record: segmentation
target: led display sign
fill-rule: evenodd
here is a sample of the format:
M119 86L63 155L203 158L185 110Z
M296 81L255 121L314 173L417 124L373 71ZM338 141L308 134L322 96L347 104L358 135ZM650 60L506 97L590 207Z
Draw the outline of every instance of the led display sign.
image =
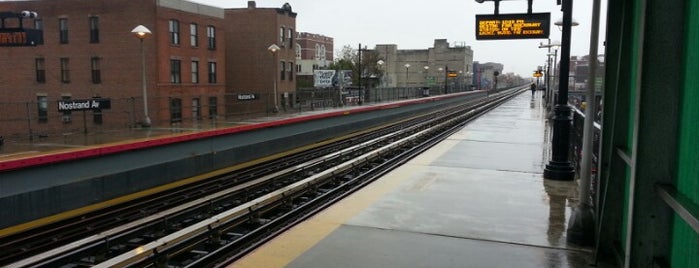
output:
M523 39L544 39L549 37L550 21L550 13L534 13L528 14L510 14L488 15L476 15L476 22L475 27L477 40Z

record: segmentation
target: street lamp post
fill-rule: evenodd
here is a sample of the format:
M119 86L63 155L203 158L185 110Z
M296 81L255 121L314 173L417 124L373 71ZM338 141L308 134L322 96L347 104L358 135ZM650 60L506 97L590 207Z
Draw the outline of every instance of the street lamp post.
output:
M444 75L445 79L444 84L444 94L446 95L448 92L448 73L449 71L448 66L445 65L445 71Z
M428 75L429 69L430 67L426 65L426 66L423 67L425 71L425 85L427 88L428 84Z
M383 68L382 66L385 62L382 60L378 60L377 63L379 67L380 70L384 70L381 68ZM384 75L382 72L380 79L380 86L378 87L382 87L384 83Z
M444 71L444 68L440 67L438 69L439 73L437 77L441 76L442 71ZM444 80L444 85L446 85L446 76L445 74L444 78L445 82ZM446 94L446 88L445 86L445 90L444 94ZM440 85L442 84L436 83ZM439 85L438 88L440 87ZM437 78L436 80L438 80Z
M280 50L280 47L275 44L273 44L268 47L268 51L270 52L272 56L273 76L273 96L274 106L273 111L274 113L278 112L278 107L277 102L278 104L277 95L277 68L276 60L275 55L276 57L276 52Z
M552 87L550 92L550 96L548 97L549 109L551 109L551 105L552 107L554 100L555 102L554 95L555 95L553 87L557 86L557 78L558 76L556 75L557 71L556 67L558 60L557 62L558 49L554 49L554 59L552 65L552 70L551 85Z
M466 81L467 91L470 91L472 89L473 83L473 73L471 71L467 71L469 72L466 72Z
M144 40L147 36L151 34L151 31L146 27L142 25L138 25L130 32L136 34L136 36L140 41L142 73L142 89L144 108L144 121L142 122L142 126L147 127L151 127L151 119L149 118L148 105L147 95L146 76L145 56L144 47Z
M567 105L568 93L568 83L571 35L572 13L573 0L562 0L563 19L562 28L562 56L560 72L561 76L559 87L559 94L557 103L554 109L554 118L552 144L552 158L546 166L544 170L544 178L556 180L572 180L574 177L574 169L569 159L570 126L572 122L571 115L571 108Z
M409 69L411 65L408 63L407 63L404 65L406 69L406 78L405 87L408 88L408 69Z

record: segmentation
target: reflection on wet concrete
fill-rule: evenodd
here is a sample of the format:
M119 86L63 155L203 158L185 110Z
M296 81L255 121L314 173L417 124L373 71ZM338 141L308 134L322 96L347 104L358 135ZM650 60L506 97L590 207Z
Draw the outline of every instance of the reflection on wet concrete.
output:
M589 267L591 251L566 244L566 225L574 204L577 186L575 182L543 180L543 168L549 157L547 147L550 137L541 98L531 98L531 93L527 91L472 122L459 132L379 180L378 184L391 185L391 189L386 189L370 204L338 223L338 217L317 217L312 222L327 224L339 224L336 230L321 239L311 248L290 262L286 267L560 267ZM350 211L367 198L356 197L380 191L376 185L372 185L333 207L327 214ZM309 237L315 232L309 228L305 229L295 237ZM272 255L279 248L266 251ZM288 240L285 247L292 245Z

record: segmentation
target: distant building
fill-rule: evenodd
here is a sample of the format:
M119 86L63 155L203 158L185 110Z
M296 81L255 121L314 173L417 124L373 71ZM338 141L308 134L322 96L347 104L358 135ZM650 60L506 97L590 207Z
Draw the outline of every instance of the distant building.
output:
M304 32L298 32L296 40L296 72L298 81L297 85L301 85L304 87L311 87L313 84L313 71L319 69L326 69L333 61L334 41L332 37L328 37L323 35Z
M231 26L225 29L227 55L226 60L228 82L227 91L229 97L227 101L228 108L228 115L234 115L286 109L293 107L296 90L295 78L296 60L296 15L288 3L279 8L257 8L255 1L248 1L248 8L225 9L226 24ZM279 47L278 51L272 52L268 49L273 45Z
M378 68L383 68L384 75L380 84L384 87L442 87L446 84L448 88L463 87L467 87L470 83L472 74L473 50L468 46L463 45L450 46L446 39L435 39L433 48L418 50L399 50L395 44L386 44L376 45L374 50L383 62ZM452 78L448 77L448 72L452 72Z
M503 64L499 63L494 63L490 62L481 64L482 63L474 62L474 84L477 89L487 90L496 88L496 72L498 75L502 74L504 68ZM503 86L501 83L498 87Z
M313 70L327 68L333 61L333 53L334 43L333 38L322 35L303 32L298 32L296 41L297 75L313 75Z
M36 11L39 17L23 19L23 27L43 30L44 44L30 47L0 47L0 95L4 96L0 103L0 122L3 136L37 136L106 130L140 125L144 122L145 108L143 103L141 46L144 50L148 114L154 126L189 125L215 121L223 112L226 79L225 50L223 43L224 13L222 9L180 0L141 1L125 0L44 0L40 1L0 1L0 12ZM64 103L101 97L110 100L110 109L59 110L59 101ZM132 31L138 24L147 27L153 34L144 39L142 44ZM4 27L17 27L17 20L6 19Z
M586 91L587 83L589 75L589 55L579 57L575 56L571 56L570 63L570 73L569 92L578 94L574 91ZM604 75L604 55L599 55L596 70L597 88L601 88Z

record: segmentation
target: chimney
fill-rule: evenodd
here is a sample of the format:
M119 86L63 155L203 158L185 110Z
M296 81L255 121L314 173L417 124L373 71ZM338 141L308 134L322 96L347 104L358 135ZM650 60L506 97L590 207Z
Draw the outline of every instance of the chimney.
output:
M251 9L255 9L256 7L256 2L254 1L248 1L248 8Z

